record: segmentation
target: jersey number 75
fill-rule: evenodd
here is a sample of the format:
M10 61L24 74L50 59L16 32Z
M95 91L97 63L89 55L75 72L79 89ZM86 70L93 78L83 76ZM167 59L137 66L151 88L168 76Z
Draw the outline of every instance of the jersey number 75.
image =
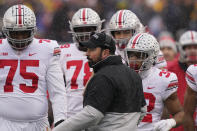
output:
M5 67L6 66L10 66L10 67L6 80L4 87L4 92L13 92L13 84L12 86L13 79L15 75L18 65L19 62L20 64L20 69L19 67L20 76L24 78L25 79L31 79L32 81L32 86L28 86L24 83L19 84L19 88L25 93L34 93L38 87L38 82L39 78L35 73L29 72L26 71L27 67L31 66L32 67L39 67L39 60L12 60L2 59L4 60L0 60L0 69Z

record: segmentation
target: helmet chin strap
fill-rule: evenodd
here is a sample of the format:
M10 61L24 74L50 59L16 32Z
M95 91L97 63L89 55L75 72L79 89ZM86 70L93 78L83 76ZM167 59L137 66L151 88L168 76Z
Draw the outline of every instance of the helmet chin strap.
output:
M119 49L123 50L127 47L126 46L125 44L117 44Z
M87 48L80 46L80 44L76 47L81 51L86 52L87 50Z
M192 56L187 56L186 58L186 62L194 64L197 64L197 55L190 55Z
M130 67L136 71L141 77L142 79L148 76L149 72L150 72L150 68L148 69L143 70L144 68L143 69L144 64L143 66L144 63L142 63L142 65L139 67L137 64L133 63L135 64L130 64Z
M18 50L22 50L28 47L28 45L32 42L34 37L34 33L32 31L30 36L31 37L29 37L25 39L18 40L18 39L11 38L9 34L7 32L6 35L7 39L9 43L12 47L14 49Z
M28 47L29 45L32 41L33 40L29 41L31 40L23 42L19 42L11 41L8 39L8 43L10 44L13 49L18 50L22 50Z
M116 43L118 47L120 50L124 50L125 49L127 45L129 40L127 39L116 39Z
M86 52L84 51L87 51L87 48L82 46L80 43L80 42L77 37L73 36L73 41L74 41L76 46L78 49L78 50Z
M134 69L137 73L139 72L140 68L136 63L131 63L129 64L130 68Z

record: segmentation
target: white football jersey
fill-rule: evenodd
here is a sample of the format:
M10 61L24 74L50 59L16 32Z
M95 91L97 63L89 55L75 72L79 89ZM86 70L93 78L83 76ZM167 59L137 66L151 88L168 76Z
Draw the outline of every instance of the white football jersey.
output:
M197 64L193 64L195 65L190 65L187 70L186 73L186 80L189 87L196 92L197 92ZM197 127L197 116L195 116L195 124ZM197 109L196 107L196 111L197 113Z
M170 95L177 91L178 80L177 79L176 75L173 73L158 69L159 68L152 67L151 69L146 72L147 73L146 77L142 77L143 89L146 102L147 106L147 113L143 119L138 126L138 131L152 131L153 129L153 125L161 119L162 111L163 113L164 102Z
M63 74L59 63L59 59L60 49L56 41L40 39L33 39L32 43L25 49L21 51L13 50L6 39L1 39L0 42L0 90L0 117L11 120L22 121L35 121L44 117L48 116L48 107L47 90L48 90L53 109L54 116L55 122L61 119L65 119L65 91L63 78Z
M124 50L120 50L116 44L116 48L115 55L120 55L122 59L123 64L126 64L127 62L126 56Z
M67 118L68 118L74 115L79 112L83 109L83 94L85 86L87 82L92 74L92 70L89 66L87 58L85 54L85 52L78 50L77 46L73 43L74 44L68 44L62 45L60 46L61 50L61 54L60 61L65 77L66 82L66 86L67 108Z
M163 69L167 68L167 63L162 52L163 51L160 51L158 56L157 57L156 63L154 67L161 69Z
M187 83L189 86L190 88L191 86L192 90L195 90L193 91L197 92L197 64L193 64L195 65L190 65L187 70L186 73L186 79Z

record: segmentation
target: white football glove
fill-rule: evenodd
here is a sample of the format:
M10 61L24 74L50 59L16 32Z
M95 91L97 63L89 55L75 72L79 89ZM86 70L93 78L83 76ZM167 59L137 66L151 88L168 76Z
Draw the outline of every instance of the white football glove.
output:
M168 131L175 126L176 126L176 121L173 119L165 119L167 120L162 120L154 124L154 131Z

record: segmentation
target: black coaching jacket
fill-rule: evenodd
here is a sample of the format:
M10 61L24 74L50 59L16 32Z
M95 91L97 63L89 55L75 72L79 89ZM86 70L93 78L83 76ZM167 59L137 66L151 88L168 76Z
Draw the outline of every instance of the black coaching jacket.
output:
M104 119L96 126L94 130L106 130L110 129L119 130L123 130L127 131L135 124L139 117L141 111L141 107L146 105L143 92L142 81L139 75L133 70L128 67L122 63L122 60L120 56L115 56L110 56L94 65L93 70L94 68L94 75L88 84L84 94L84 100L83 102L84 106L90 105L104 114Z

